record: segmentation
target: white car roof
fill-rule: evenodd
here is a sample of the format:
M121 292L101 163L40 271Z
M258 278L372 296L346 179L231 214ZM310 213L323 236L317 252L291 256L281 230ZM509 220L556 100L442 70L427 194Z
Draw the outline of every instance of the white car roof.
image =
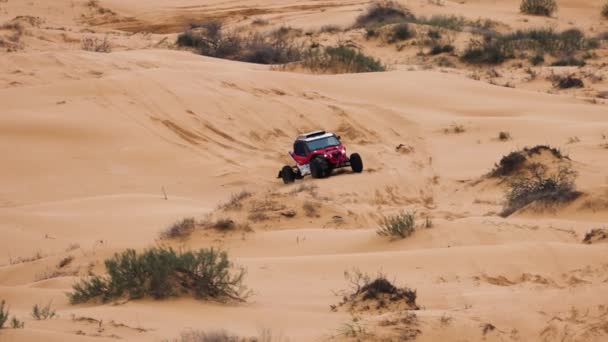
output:
M335 134L327 132L319 131L315 131L298 136L297 140L306 141L312 141L324 138L335 136Z

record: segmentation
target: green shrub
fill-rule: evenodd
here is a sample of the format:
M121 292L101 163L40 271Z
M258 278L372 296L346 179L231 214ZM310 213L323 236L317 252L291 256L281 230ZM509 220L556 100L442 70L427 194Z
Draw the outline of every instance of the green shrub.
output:
M302 52L301 48L290 42L292 32L300 31L286 27L282 27L268 34L264 35L257 33L246 35L242 35L232 32L225 32L221 21L211 20L194 26L179 35L176 42L178 46L192 48L200 54L205 56L261 64L282 64L300 60Z
M319 50L310 50L303 61L303 66L313 71L317 71L339 73L349 73L376 72L385 71L386 67L379 61L372 57L368 56L357 50L343 45L332 47L326 47Z
M167 239L184 238L190 235L194 231L196 224L194 218L185 218L176 222L166 229L160 234L161 239Z
M354 27L359 28L363 27L378 26L406 21L410 21L414 19L413 14L406 8L397 2L388 0L380 0L372 3L361 15L357 17Z
M412 31L407 23L402 23L396 25L392 27L389 35L388 42L391 43L407 40L411 38L416 34Z
M483 43L476 41L472 41L465 49L463 53L460 57L461 61L470 64L488 64L493 65L502 63L506 60L513 57L513 51L507 46L502 45L491 39L487 39Z
M224 300L229 299L244 301L247 294L242 284L246 271L240 267L236 272L231 272L232 264L228 259L226 252L210 249L201 249L196 252L175 252L172 248L155 247L138 254L136 251L129 249L105 261L107 276L103 277L97 276L82 280L73 286L73 292L68 294L71 303L75 304L97 299L105 301L121 298L136 299L148 296L158 299L187 294L204 299Z
M5 301L3 300L1 301L0 302L0 329L3 328L4 325L8 319L10 314L8 308L5 309Z
M44 320L53 318L56 314L55 309L54 311L51 307L51 303L49 303L45 306L40 306L36 303L32 309L32 313L31 314L34 319L39 320Z
M431 46L431 49L429 53L431 55L436 55L444 53L450 53L454 52L454 46L450 44L442 44L438 43Z
M550 65L555 66L577 66L581 67L586 65L586 63L584 60L578 59L572 56L567 57L561 58L555 61Z
M507 217L516 211L532 203L539 203L547 206L557 204L569 202L579 197L580 193L576 191L574 181L576 176L576 172L568 167L561 166L557 172L550 174L544 165L537 163L533 163L528 166L528 172L523 173L514 178L510 181L509 188L507 192L507 204L500 216Z
M15 317L14 316L11 320L11 328L14 329L23 329L25 325L26 324L22 321L21 321Z
M406 303L410 310L420 310L416 302L417 296L417 292L407 287L397 287L387 279L386 275L381 273L374 277L364 273L357 269L350 271L345 271L344 276L351 288L351 293L343 297L342 301L338 306L349 305L352 310L358 307L370 307L365 301L377 301L376 309L382 309L389 303L397 303L402 301Z
M404 238L408 237L414 233L415 227L415 215L413 212L409 213L404 212L399 214L382 218L382 219L379 223L379 228L376 233L381 236L388 236L393 237Z
M530 63L535 66L537 66L543 64L545 61L543 54L536 54L530 58Z
M585 37L584 33L577 29L571 29L560 32L556 32L550 28L545 29L541 29L519 30L509 34L501 35L485 36L483 42L474 40L466 47L461 59L465 62L473 64L499 64L508 59L515 57L515 52L526 51L534 51L538 57L545 53L562 56L571 56L576 52L593 48L598 45L597 39L589 39ZM536 58L540 61L540 57Z
M584 83L583 82L580 78L575 77L571 75L561 76L562 75L557 75L553 77L553 82L552 82L554 87L560 89L578 88L582 88L584 87Z
M551 16L558 8L557 4L555 0L522 0L520 7L520 11L525 14L545 16Z
M434 15L428 18L424 17L419 17L414 21L418 24L432 26L443 28L450 30L456 31L460 31L467 25L471 24L467 19L461 16L449 15Z

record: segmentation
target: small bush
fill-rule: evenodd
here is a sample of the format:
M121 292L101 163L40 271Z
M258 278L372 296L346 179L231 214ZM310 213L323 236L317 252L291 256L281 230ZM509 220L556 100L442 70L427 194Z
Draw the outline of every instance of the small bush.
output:
M0 301L0 329L3 328L4 324L5 324L9 317L10 312L9 312L8 308L5 308L5 300L1 300L3 301Z
M501 131L500 133L499 131L498 139L501 141L507 141L511 139L511 136L509 132L507 132Z
M161 239L167 239L184 238L190 235L194 231L196 224L194 218L185 218L176 222L169 227L160 234Z
M485 36L483 41L474 40L466 47L461 59L465 62L473 64L499 64L516 56L516 52L530 51L534 51L537 56L546 52L556 56L572 56L575 52L583 50L591 49L597 46L597 39L588 39L583 32L577 29L571 29L560 32L556 32L550 28L545 29L541 29L519 30L510 34L498 35L489 35ZM540 60L539 56L536 60Z
M461 16L449 15L448 16L442 15L434 15L428 18L422 17L417 18L415 21L418 24L431 26L438 27L450 30L456 31L460 31L469 23L466 18Z
M393 43L410 39L411 38L416 34L412 31L407 23L402 23L396 25L392 27L389 35L388 40L389 43Z
M51 319L56 316L56 312L51 307L51 303L49 303L45 306L38 306L40 305L36 304L33 306L31 316L36 320L42 320Z
M260 26L264 26L269 24L269 21L265 19L261 18L257 18L252 21L252 25Z
M559 160L570 158L562 154L560 150L546 145L537 145L530 148L527 147L519 151L514 151L502 157L499 163L495 164L494 169L488 174L492 177L503 177L515 175L521 171L529 157L546 151Z
M222 218L223 219L218 219L213 225L212 227L216 229L221 231L225 231L232 230L236 228L236 224L232 219Z
M455 49L453 45L449 44L435 44L437 45L432 45L431 49L429 52L430 55L438 55L444 53L450 53L454 52Z
M373 26L379 26L404 21L413 20L414 18L413 14L406 8L397 2L388 0L379 0L381 1L376 1L369 6L364 13L357 17L354 27L359 28Z
M320 205L309 201L305 201L307 202L304 202L302 207L307 217L318 217L319 215L318 211Z
M602 241L607 240L608 240L608 229L596 228L586 233L582 242L586 244L591 244Z
M516 211L532 203L538 203L546 205L551 205L569 202L577 198L580 194L575 188L574 180L576 176L576 172L567 167L561 166L558 171L553 174L549 174L546 167L542 164L534 163L528 166L528 173L522 174L511 180L507 194L507 204L501 215L505 217L510 215Z
M70 255L66 257L62 259L61 259L57 266L59 268L63 268L70 264L74 259L75 258L71 255Z
M220 209L229 210L237 210L242 208L242 202L243 200L252 196L252 193L245 190L242 191L231 195L231 198L225 203L220 205L219 207Z
M376 309L384 309L388 304L397 304L403 301L406 305L408 310L420 310L416 302L417 296L416 291L404 286L400 288L391 283L384 274L380 273L375 277L363 273L357 269L351 271L344 271L345 279L350 283L352 294L345 296L339 306L349 304L351 309L354 309L362 304L363 308L369 309L369 305L363 302L373 301L377 302Z
M302 65L310 70L315 71L338 73L349 73L378 72L385 71L386 67L379 61L372 57L368 56L357 50L343 45L333 47L326 47L319 50L311 50L303 60Z
M460 58L462 62L473 64L487 64L494 65L503 63L506 60L513 57L513 53L509 48L487 38L484 42L472 41L465 49Z
M214 330L210 331L192 330L185 331L181 333L179 338L174 341L177 342L274 342L288 341L288 339L283 338L281 335L275 336L270 329L263 329L258 336L246 337L238 336L225 330Z
M567 75L565 76L554 76L553 81L553 86L556 88L562 89L577 88L583 88L584 84L582 80L571 75Z
M385 217L379 222L379 228L376 233L381 236L386 236L402 238L406 238L413 234L415 229L415 215L413 212L409 213L404 212L396 215Z
M545 16L551 16L558 8L557 4L555 0L522 0L520 7L520 11L525 14Z
M578 59L572 56L563 58L557 60L550 65L555 66L577 66L581 67L586 65L586 63L584 60Z
M603 17L608 19L608 1L606 1L602 8L601 13L601 14Z
M327 33L334 34L342 31L342 29L340 26L334 25L325 25L320 28L319 32L323 33Z
M107 301L119 298L137 299L147 296L159 299L186 294L190 294L197 298L218 300L222 301L228 299L244 301L247 294L242 284L245 274L245 270L241 268L234 273L230 272L233 266L225 252L214 249L201 249L196 252L175 252L172 248L155 247L138 254L135 250L129 249L105 261L105 267L108 275L104 277L96 276L82 280L73 286L73 291L68 294L71 303L75 304L97 299Z
M83 50L87 51L105 53L110 53L112 49L109 41L107 37L100 39L96 37L84 36L81 40L81 46Z
M302 32L285 26L265 35L258 33L246 35L240 35L234 32L225 32L222 23L216 20L211 20L193 26L178 36L177 41L177 46L192 48L201 55L213 57L259 64L281 64L301 60L302 49L290 42L291 36Z
M22 321L21 321L15 317L14 316L11 320L11 328L14 329L23 329L25 325L26 324Z
M536 54L530 58L530 63L535 66L537 66L543 64L545 61L544 56L541 54Z

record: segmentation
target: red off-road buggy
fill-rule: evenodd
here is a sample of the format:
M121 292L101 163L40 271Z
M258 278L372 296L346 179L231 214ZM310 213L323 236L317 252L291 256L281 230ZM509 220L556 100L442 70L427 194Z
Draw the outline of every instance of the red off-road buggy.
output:
M350 157L347 156L345 147L340 141L340 137L334 134L323 131L315 131L298 136L295 141L293 151L288 152L297 164L294 166L284 166L278 174L278 178L282 178L285 184L291 183L309 174L314 178L321 178L329 176L334 169L345 167L351 167L353 172L358 173L362 172L363 168L362 159L358 153L351 154Z

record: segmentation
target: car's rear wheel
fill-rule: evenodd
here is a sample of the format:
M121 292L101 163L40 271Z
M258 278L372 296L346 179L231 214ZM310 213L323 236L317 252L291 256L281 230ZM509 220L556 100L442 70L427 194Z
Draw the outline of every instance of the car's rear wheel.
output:
M357 173L361 173L363 170L363 163L361 158L359 154L357 153L353 153L350 157L350 161L351 167L353 172Z
M296 175L291 166L284 166L281 171L281 176L285 184L289 184L294 182L296 178Z
M322 178L328 175L329 166L328 162L324 159L320 158L316 158L311 161L310 167L312 178Z

